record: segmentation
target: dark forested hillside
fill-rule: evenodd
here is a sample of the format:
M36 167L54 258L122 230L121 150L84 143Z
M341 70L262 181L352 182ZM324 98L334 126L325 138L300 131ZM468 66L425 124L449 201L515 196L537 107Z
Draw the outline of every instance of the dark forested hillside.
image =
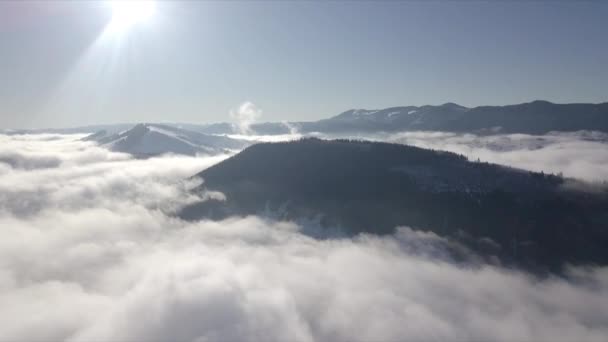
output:
M397 225L405 225L434 232L455 239L480 252L497 256L506 261L533 267L559 268L564 262L608 264L608 202L606 192L587 193L571 190L562 177L531 172L485 163L470 162L464 156L401 145L358 141L306 139L292 142L257 144L199 174L204 180L205 188L223 192L228 199L224 202L205 202L186 208L181 215L190 219L205 217L220 218L233 214L248 215L270 210L280 212L288 219L309 218L321 214L324 227L338 227L351 234L362 232L381 234L391 233Z

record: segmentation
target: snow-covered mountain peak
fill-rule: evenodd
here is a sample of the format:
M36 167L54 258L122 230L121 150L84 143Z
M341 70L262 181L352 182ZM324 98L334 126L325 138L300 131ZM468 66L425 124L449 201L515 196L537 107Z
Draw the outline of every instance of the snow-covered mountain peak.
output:
M244 148L247 144L247 142L226 137L200 133L160 124L143 124L138 124L127 130L119 133L107 135L103 130L85 138L86 140L95 141L102 146L106 147L114 151L128 153L139 156L151 156L169 153L186 155L209 154L218 154L227 152L231 150L236 150Z

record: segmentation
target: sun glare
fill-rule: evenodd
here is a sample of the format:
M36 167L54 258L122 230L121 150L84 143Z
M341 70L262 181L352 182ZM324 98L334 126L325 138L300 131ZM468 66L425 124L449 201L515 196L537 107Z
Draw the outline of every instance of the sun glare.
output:
M147 20L154 15L156 8L154 1L144 0L116 0L110 2L112 13L112 18L108 28L113 32L123 32L131 28L136 24Z

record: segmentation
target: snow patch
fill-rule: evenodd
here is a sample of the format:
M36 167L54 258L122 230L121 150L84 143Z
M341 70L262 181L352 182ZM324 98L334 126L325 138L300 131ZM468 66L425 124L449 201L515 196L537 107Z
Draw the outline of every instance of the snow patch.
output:
M241 149L248 145L247 141L232 139L225 136L210 135L157 124L139 124L131 129L118 134L108 135L100 135L98 132L84 139L94 141L103 146L113 151L127 153L139 156L147 156L160 155L169 153L193 156L199 154L211 155L222 154L227 152Z

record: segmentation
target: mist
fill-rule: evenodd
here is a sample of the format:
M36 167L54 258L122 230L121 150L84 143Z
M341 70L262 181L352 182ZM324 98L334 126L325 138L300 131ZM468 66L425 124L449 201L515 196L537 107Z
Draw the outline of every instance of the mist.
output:
M260 216L234 217L221 221L185 222L173 214L185 205L211 197L221 199L222 193L195 194L189 190L198 185L188 177L227 157L182 157L171 155L139 160L79 140L79 136L35 135L29 136L2 136L2 154L20 162L0 161L0 225L3 234L0 250L0 341L96 340L211 341L291 340L300 341L387 341L404 340L427 341L527 341L534 340L577 341L603 341L608 333L608 270L604 268L570 268L567 277L547 277L541 279L522 272L474 262L457 262L441 251L452 242L434 234L400 226L392 236L360 235L352 238L316 239L302 233L307 228L300 223L279 221Z
M246 101L237 108L230 111L230 117L235 121L235 125L238 130L240 134L248 134L252 132L250 126L254 123L260 118L262 114L262 110L253 103L248 101Z
M558 174L594 182L608 180L608 135L600 132L593 132L581 131L579 132L554 132L543 135L511 134L487 135L464 134L441 132L406 132L388 135L378 138L381 140L412 145L420 147L453 152L465 155L471 160L477 160L510 166L533 171Z

